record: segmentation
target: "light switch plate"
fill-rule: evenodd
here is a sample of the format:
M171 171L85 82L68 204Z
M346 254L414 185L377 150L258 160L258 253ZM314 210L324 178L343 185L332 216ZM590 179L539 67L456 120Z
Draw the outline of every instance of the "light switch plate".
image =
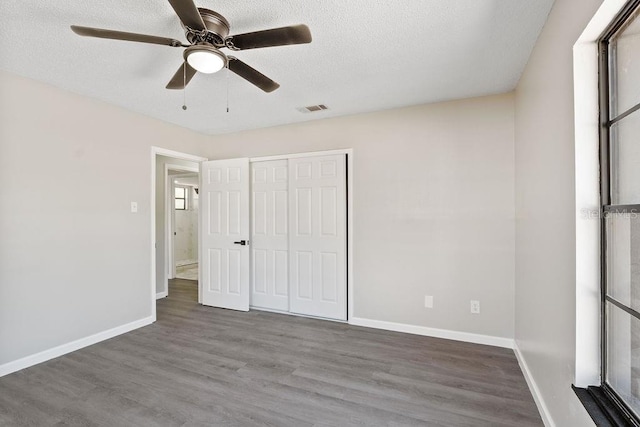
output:
M131 202L131 213L137 213L138 211L138 206L137 202Z
M433 296L429 296L425 295L425 308L433 308Z

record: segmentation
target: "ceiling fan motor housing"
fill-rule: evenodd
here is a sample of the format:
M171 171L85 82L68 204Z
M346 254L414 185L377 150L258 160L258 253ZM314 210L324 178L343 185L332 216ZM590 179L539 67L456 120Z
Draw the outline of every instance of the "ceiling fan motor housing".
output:
M220 14L211 10L203 8L197 8L201 16L207 29L207 33L203 34L199 31L190 29L182 24L188 41L192 44L201 43L203 42L211 44L217 47L225 47L225 40L228 36L230 31L230 25L226 18Z

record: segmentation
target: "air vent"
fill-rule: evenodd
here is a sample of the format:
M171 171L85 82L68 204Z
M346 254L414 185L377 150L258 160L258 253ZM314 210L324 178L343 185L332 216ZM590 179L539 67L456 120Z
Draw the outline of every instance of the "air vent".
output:
M299 108L299 111L305 113L320 112L318 111L328 110L328 107L322 104L317 105L309 106Z

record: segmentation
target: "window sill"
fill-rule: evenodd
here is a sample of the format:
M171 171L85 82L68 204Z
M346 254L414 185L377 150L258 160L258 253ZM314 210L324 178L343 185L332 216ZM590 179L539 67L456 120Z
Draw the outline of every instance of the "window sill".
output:
M640 424L629 414L622 408L620 404L610 397L603 387L595 386L590 386L587 388L579 388L572 385L572 388L592 419L598 427L640 427Z

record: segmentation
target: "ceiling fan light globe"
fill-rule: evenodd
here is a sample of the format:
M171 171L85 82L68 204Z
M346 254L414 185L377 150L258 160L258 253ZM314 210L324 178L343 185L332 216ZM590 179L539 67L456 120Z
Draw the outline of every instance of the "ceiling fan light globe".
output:
M202 46L197 45L189 48L185 51L185 59L192 68L201 73L210 74L215 73L226 67L227 59L225 55L217 49L211 46L202 45Z

